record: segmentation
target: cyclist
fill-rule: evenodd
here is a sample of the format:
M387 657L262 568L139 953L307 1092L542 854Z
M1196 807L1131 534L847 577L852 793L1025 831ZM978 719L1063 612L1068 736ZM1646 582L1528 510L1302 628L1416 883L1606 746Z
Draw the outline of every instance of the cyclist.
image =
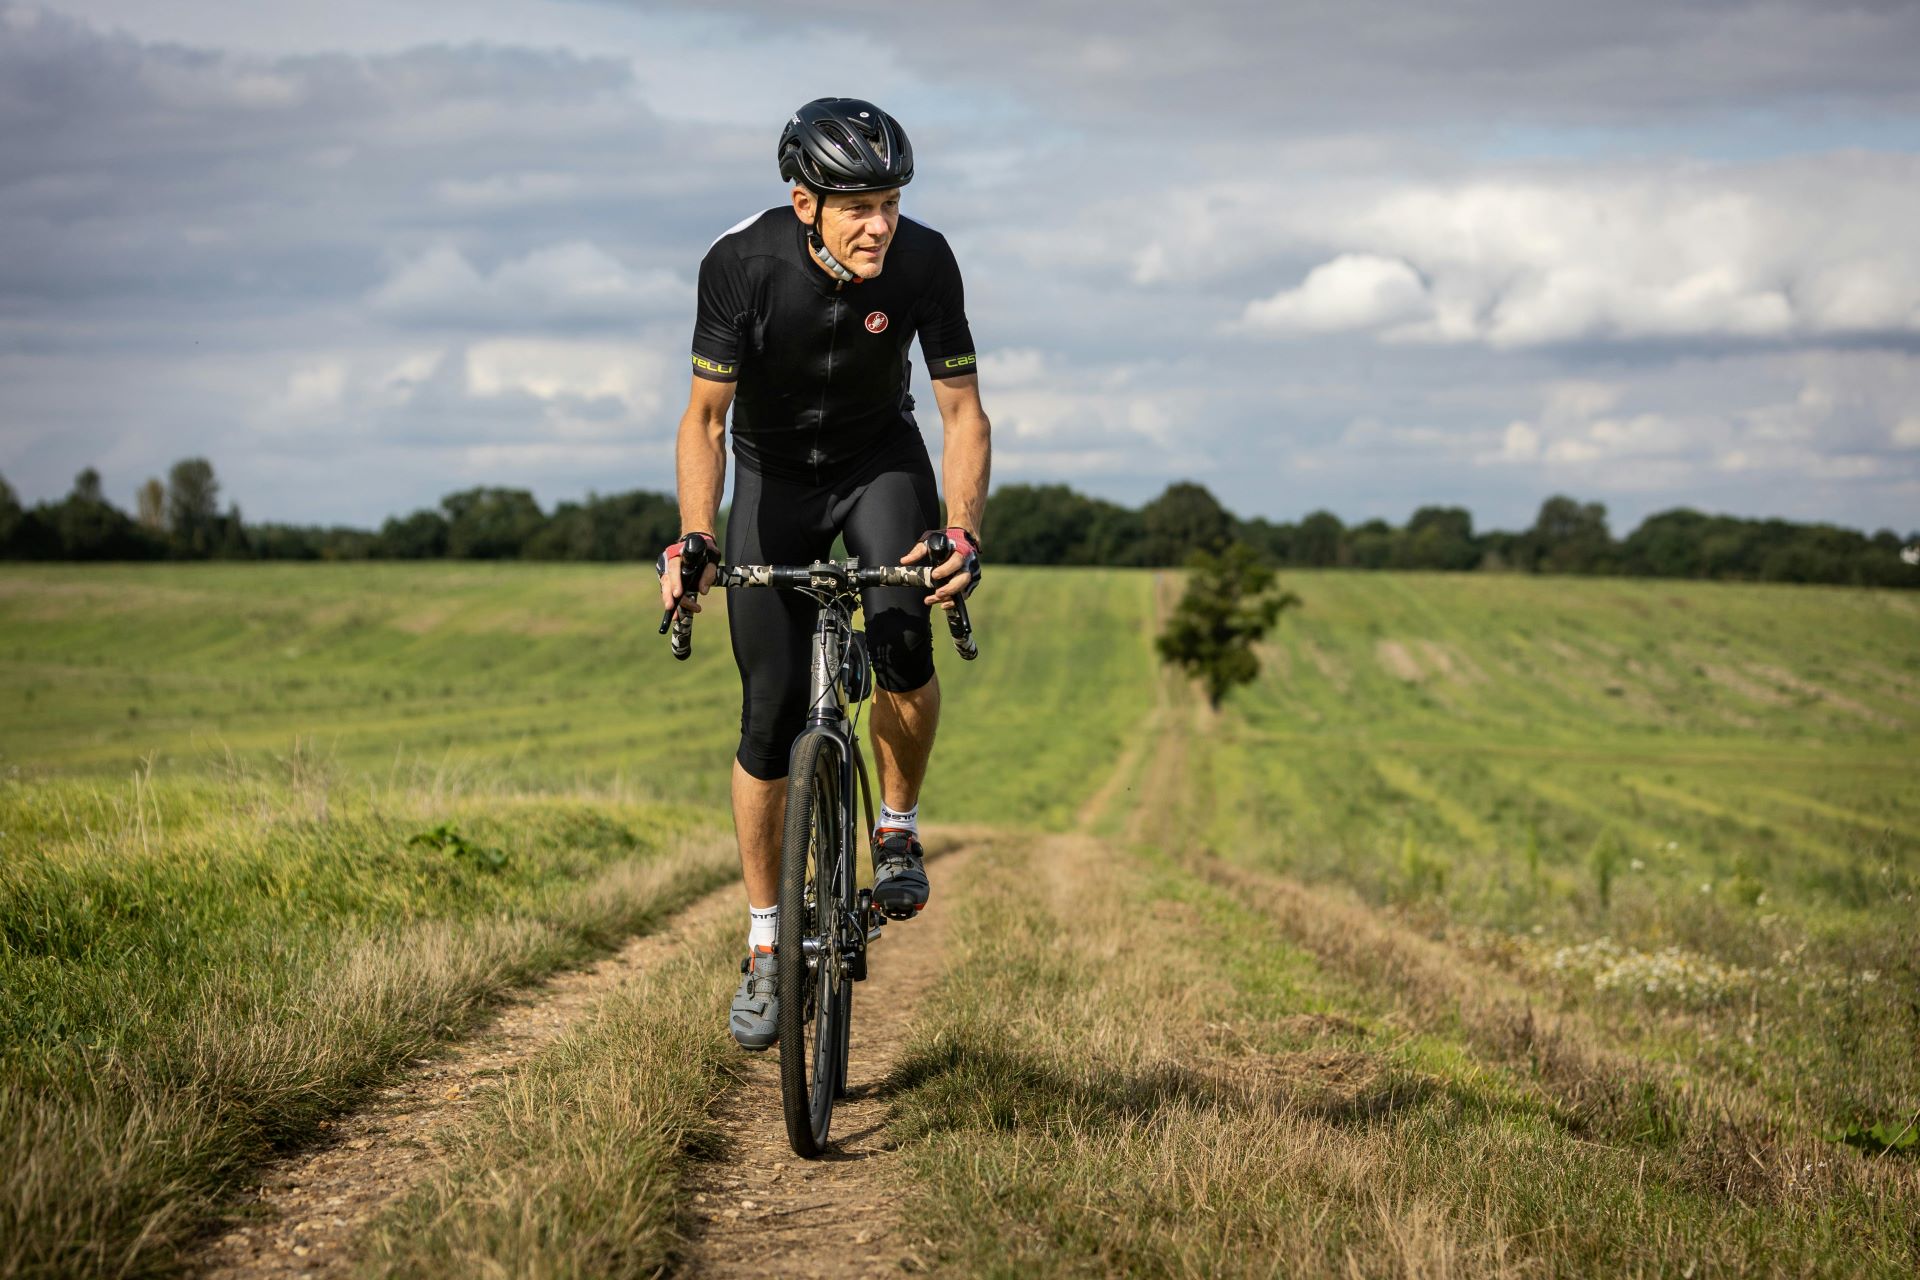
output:
M938 589L868 589L862 603L876 684L871 724L882 804L873 835L876 903L891 919L910 919L928 902L929 888L917 826L918 802L941 710L928 607L966 598L980 581L978 527L988 487L990 425L979 398L973 345L957 263L943 235L899 213L900 193L914 175L912 148L899 122L868 101L825 97L802 106L785 124L776 151L790 201L738 223L712 244L700 266L689 403L679 424L675 459L683 538L659 558L663 605L672 608L683 592L675 558L691 533L717 556L711 533L723 493L728 408L737 481L726 534L725 562L805 564L828 555L837 534L863 563L918 563L927 555L919 540L941 528L937 487L908 392L911 339L918 333L944 429L945 531L956 551L934 571ZM739 592L728 602L730 637L743 688L741 738L732 773L732 806L750 912L748 950L728 1024L741 1046L763 1050L777 1038L777 896L789 750L805 721L813 609L793 592Z

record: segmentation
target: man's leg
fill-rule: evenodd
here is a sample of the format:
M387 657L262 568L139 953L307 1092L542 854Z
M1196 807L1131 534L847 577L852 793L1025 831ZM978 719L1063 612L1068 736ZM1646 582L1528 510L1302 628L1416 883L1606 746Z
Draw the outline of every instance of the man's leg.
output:
M782 831L787 778L764 780L753 776L735 759L732 776L732 806L745 886L750 908L763 911L777 905L780 873Z
M805 717L809 643L814 611L806 599L788 591L752 590L732 593L727 602L728 631L742 680L742 734L732 773L731 795L744 881L750 908L748 956L741 985L729 1009L730 1029L744 1048L765 1049L777 1038L778 1001L777 910L788 753ZM728 563L806 562L826 552L832 533L824 527L824 504L802 488L775 484L747 468L739 468L732 520L728 523L726 556Z
M729 1028L741 1047L758 1050L770 1047L778 1033L777 914L781 830L787 779L756 779L736 758L732 775L732 805L750 916L749 946L741 983L729 1007Z
M908 919L928 903L929 886L917 832L917 804L932 750L940 712L940 689L934 672L930 620L924 589L875 587L863 593L866 634L877 686L873 714L873 738L883 809L876 834L874 899L886 915ZM938 498L924 448L916 436L855 495L844 515L843 529L849 549L865 563L895 563L913 547L921 532L938 525Z
M880 795L889 808L903 812L916 810L936 734L941 706L940 686L937 675L919 688L904 692L875 689L872 726Z

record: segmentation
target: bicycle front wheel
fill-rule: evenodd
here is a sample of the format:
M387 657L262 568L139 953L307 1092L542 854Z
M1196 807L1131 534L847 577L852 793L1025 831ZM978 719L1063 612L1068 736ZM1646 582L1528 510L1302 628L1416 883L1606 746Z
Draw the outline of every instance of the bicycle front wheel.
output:
M844 847L843 803L838 743L826 735L804 736L794 751L785 811L778 938L780 1011L778 1023L782 1104L790 1144L800 1157L812 1159L826 1150L834 1100L840 1089L850 1013L850 981L843 964L841 936L851 919L851 862Z

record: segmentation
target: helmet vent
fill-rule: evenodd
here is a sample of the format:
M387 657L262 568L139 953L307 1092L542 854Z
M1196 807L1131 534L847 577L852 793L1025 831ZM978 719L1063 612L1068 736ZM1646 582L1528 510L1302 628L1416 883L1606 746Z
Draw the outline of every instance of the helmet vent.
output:
M822 136L851 157L858 156L858 149L849 131L836 121L821 121L816 126Z

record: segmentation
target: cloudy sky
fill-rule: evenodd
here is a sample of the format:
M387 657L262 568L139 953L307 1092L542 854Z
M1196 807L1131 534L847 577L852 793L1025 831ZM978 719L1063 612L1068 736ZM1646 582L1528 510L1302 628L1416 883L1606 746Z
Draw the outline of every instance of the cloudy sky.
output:
M1469 505L1483 525L1519 526L1555 490L1608 503L1618 528L1674 504L1910 530L1920 526L1920 7L1905 0L1567 4L1522 0L1036 4L706 3L684 7L605 0L343 0L292 6L234 0L0 0L0 473L27 499L57 497L91 463L119 502L182 455L207 455L249 518L371 523L474 483L526 485L547 503L594 489L669 488L697 260L720 230L782 198L771 151L785 113L823 93L871 96L905 121L920 165L907 210L949 235L966 274L1000 481L1055 481L1133 503L1181 477L1202 481L1238 512L1290 519L1322 505L1351 520L1442 502Z

